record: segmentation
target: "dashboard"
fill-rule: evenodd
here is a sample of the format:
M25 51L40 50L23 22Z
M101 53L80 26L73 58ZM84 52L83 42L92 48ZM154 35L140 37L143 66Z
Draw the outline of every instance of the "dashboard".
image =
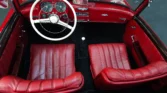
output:
M130 8L117 5L113 4L106 3L94 2L88 2L87 4L83 5L76 4L71 1L70 2L74 8L76 12L78 22L101 22L120 23L124 23L133 18L134 14L134 13ZM50 16L51 14L56 13L62 20L66 20L68 18L71 20L69 21L73 21L73 15L71 10L66 3L60 0L45 0L37 4L34 10L33 14L33 18L46 18ZM28 20L29 18L29 12L31 8L32 4L33 3L30 3L20 9L20 11L24 17L25 16Z

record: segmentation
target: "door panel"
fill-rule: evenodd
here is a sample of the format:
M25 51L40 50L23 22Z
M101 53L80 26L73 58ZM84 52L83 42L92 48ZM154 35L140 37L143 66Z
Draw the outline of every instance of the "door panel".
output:
M159 61L165 61L165 60L159 51L150 39L145 33L141 27L136 23L137 22L133 20L131 21L127 24L126 30L124 36L124 41L131 50L134 56L136 61L139 66L144 66L142 65L141 64L141 60L142 62L141 58L138 57L137 55L138 55L135 50L135 47L133 46L134 42L133 44L134 39L133 41L132 37L135 37L135 42L136 40L138 42L143 53L146 58L147 62L150 63L156 62Z
M0 42L1 46L0 57L0 77L1 77L8 74L9 72L10 65L11 65L15 50L18 44L21 44L24 40L24 39L20 37L22 37L23 25L23 18L17 14L14 14L12 18L11 18L9 23L5 26L7 27L5 28L3 33L1 33ZM23 44L25 43L22 43L22 45Z

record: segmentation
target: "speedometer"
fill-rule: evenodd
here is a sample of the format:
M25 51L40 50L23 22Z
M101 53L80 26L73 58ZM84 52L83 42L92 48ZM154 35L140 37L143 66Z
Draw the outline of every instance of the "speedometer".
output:
M41 6L42 11L47 12L51 12L53 8L53 5L49 2L43 2L42 1Z
M65 12L66 8L66 4L63 2L57 2L55 5L56 10L59 12Z

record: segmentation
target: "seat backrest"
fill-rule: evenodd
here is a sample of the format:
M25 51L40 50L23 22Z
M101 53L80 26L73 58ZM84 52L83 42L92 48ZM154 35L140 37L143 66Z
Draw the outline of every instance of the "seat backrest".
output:
M129 69L131 68L130 65L128 58L128 54L127 53L125 44L121 43L107 43L105 44L93 44L89 45L89 52L91 64L90 64L91 66L90 67L92 71L93 77L95 77L105 68L112 67L110 68L121 69Z
M70 75L75 72L75 53L75 45L73 44L34 44L31 46L31 50L30 67L30 71L28 77L28 79L32 80L47 79L57 79L64 78Z

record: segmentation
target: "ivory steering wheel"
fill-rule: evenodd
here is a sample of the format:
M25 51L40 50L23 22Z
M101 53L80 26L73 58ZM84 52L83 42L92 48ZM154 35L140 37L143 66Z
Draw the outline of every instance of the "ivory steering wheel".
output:
M60 41L65 39L69 37L74 31L76 27L77 23L77 18L76 13L72 5L66 0L61 0L63 1L69 6L72 11L72 12L74 16L74 25L72 26L67 23L64 22L60 20L59 16L57 14L53 14L51 15L47 18L39 19L35 19L34 21L33 16L33 11L35 7L37 4L38 2L39 4L40 0L36 0L33 4L30 11L30 21L33 28L36 32L36 33L42 37L42 38L52 41ZM38 23L44 23L48 24L47 23L51 24L55 24L63 26L71 30L68 34L64 36L59 38L55 38L49 37L43 34L36 28L36 26L34 25Z

